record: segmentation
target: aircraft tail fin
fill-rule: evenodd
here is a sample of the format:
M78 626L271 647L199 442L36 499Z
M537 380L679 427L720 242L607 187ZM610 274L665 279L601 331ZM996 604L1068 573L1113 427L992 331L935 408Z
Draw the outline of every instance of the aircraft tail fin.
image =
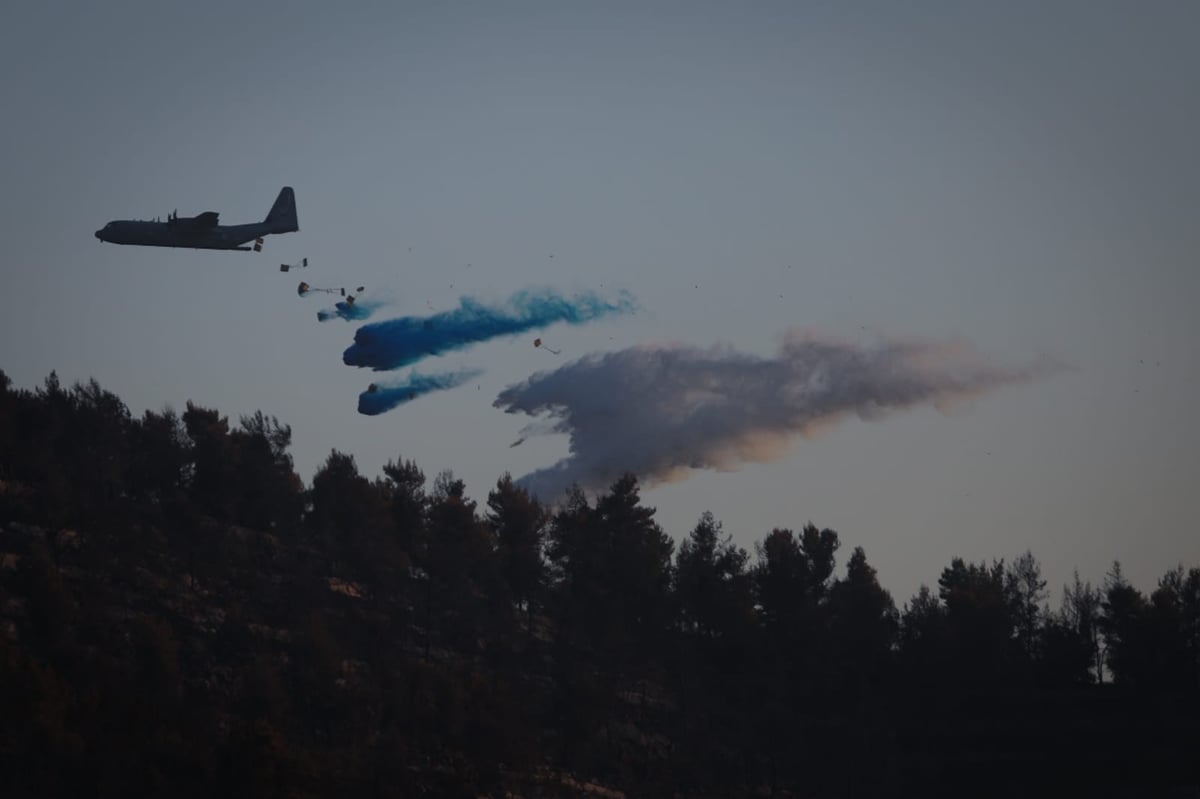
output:
M294 192L291 187L283 187L263 223L270 226L273 234L299 231Z

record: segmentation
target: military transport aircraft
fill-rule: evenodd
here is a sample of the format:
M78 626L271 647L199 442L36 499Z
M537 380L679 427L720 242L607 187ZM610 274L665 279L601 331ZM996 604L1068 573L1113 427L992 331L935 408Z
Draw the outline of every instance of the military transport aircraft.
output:
M264 235L299 231L293 188L283 187L265 219L260 223L218 226L219 213L210 211L191 217L181 218L175 213L170 214L166 222L134 220L111 221L94 234L100 241L120 244L205 249L240 250L261 250ZM242 246L251 241L255 242L254 247Z

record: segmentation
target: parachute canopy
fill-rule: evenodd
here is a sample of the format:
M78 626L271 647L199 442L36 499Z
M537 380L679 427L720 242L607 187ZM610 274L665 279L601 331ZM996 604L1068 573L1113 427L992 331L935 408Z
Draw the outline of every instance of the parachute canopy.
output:
M534 342L535 348L542 348L554 354L561 354L561 351L553 349L547 346L543 346L542 338L536 338Z

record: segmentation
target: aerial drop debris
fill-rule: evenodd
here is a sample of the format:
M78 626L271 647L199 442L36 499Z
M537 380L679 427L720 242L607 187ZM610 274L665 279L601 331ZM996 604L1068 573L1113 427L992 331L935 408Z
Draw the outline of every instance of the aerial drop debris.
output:
M344 297L347 296L347 289L343 287L331 288L327 288L313 287L306 282L302 281L298 286L297 291L299 296L303 297L313 293L320 293L339 294ZM358 293L362 293L365 289L362 285L352 290Z
M535 348L541 348L556 355L561 354L561 350L557 350L553 349L548 346L543 346L543 342L541 338L536 338L534 342Z
M318 320L324 322L336 319L341 319L345 321L365 321L384 303L377 300L365 299L359 299L352 295L348 295L345 300L336 302L332 309L328 308L318 311Z
M280 272L287 272L294 269L300 269L307 268L308 264L308 260L306 257L298 261L290 264L286 263L280 264Z
M369 318L375 310L384 303L377 301L363 301L356 294L361 295L365 290L365 286L360 286L350 289L343 287L314 287L303 281L298 285L297 292L301 298L316 293L323 293L339 295L345 299L335 303L334 308L328 308L318 311L318 320L323 322L341 318L346 321L363 321Z

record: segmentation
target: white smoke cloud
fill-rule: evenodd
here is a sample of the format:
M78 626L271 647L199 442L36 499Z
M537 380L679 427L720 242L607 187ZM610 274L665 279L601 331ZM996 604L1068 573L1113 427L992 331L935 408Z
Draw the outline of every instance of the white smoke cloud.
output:
M785 454L796 436L810 435L850 414L869 420L926 403L941 409L994 388L1026 381L1061 368L1047 359L1023 370L998 367L964 343L891 339L869 347L798 331L789 331L775 359L746 355L721 346L705 349L673 344L645 346L588 356L504 389L493 404L507 411L543 418L522 433L559 432L570 436L570 455L557 463L524 476L519 483L546 501L556 501L573 482L588 490L606 488L624 472L634 472L645 485L682 479L693 469L735 470L741 463L770 461Z

